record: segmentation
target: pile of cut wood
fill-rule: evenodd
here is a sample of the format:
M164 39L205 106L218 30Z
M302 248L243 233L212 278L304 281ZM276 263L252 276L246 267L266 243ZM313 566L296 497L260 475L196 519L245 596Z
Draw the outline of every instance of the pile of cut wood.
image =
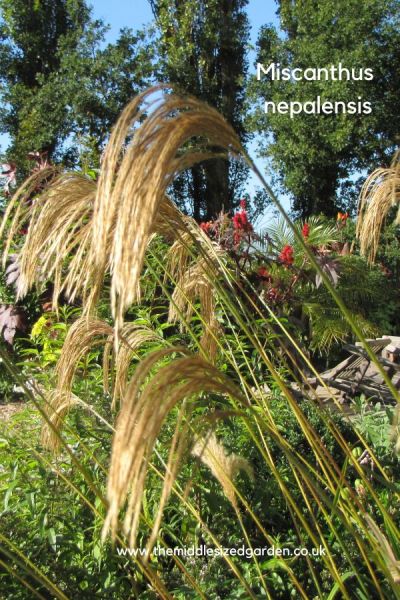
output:
M395 399L379 369L372 360L359 342L354 345L346 345L345 349L349 351L349 356L336 366L322 373L317 377L308 377L303 386L293 382L291 386L293 391L298 394L305 392L309 395L316 396L321 402L338 402L344 406L355 397L363 394L372 402L381 402L385 404L395 404ZM400 398L400 336L383 336L383 337L367 341L378 360L381 368L386 373Z

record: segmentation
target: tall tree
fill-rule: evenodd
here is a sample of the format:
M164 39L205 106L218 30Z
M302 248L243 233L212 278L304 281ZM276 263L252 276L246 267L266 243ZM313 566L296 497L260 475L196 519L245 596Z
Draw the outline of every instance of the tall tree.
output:
M292 117L288 114L264 113L262 109L254 115L253 129L259 132L264 140L263 154L271 157L284 189L290 194L294 211L304 216L320 211L331 216L338 208L351 207L357 188L354 183L357 173L373 164L386 163L398 139L398 92L400 85L400 3L396 0L305 0L299 2L280 0L278 4L282 35L271 27L263 27L259 33L257 61L266 67L274 62L280 64L280 68L328 68L332 65L355 68L357 77L359 69L373 69L373 80L351 81L325 81L323 75L320 81L295 80L277 81L266 75L252 85L253 98L260 104L260 99L273 102L314 101L319 95L323 101L357 102L359 97L371 103L372 114L299 114Z
M71 135L89 135L99 149L124 104L138 92L150 70L149 53L143 50L143 34L134 35L130 30L123 30L117 42L104 47L104 36L107 29L102 22L92 19L91 12L85 0L0 0L0 73L1 95L0 132L9 134L12 141L7 154L21 166L30 150L45 151L55 159L74 157L74 146Z
M183 0L150 0L160 33L159 46L160 63L158 77L163 81L175 84L181 91L192 94L205 101L219 110L231 124L245 143L246 137L243 121L247 67L246 48L249 37L249 24L245 10L248 0L194 0L190 2ZM246 169L243 165L231 163L224 159L216 159L193 167L189 173L179 179L174 186L175 197L180 204L190 210L195 218L210 219L223 209L228 210L237 205L246 177Z
M125 105L150 83L153 76L153 49L151 31L147 32L139 31L134 33L131 29L126 28L120 31L117 41L104 46L104 28L97 21L90 24L75 49L61 53L60 70L52 74L46 87L42 91L43 96L50 90L56 88L64 91L64 101L68 107L67 125L69 134L88 141L90 145L94 145L97 152L101 152L112 128ZM70 145L68 151L72 159L75 146Z
M17 158L22 158L27 151L33 149L54 152L58 138L64 134L63 130L67 109L66 105L60 105L57 95L63 91L56 89L38 104L38 93L46 84L53 73L57 72L60 66L61 55L60 50L61 46L75 48L84 29L89 22L90 14L85 2L80 0L1 0L0 51L1 111L0 123L1 131L10 134L12 143L11 152Z

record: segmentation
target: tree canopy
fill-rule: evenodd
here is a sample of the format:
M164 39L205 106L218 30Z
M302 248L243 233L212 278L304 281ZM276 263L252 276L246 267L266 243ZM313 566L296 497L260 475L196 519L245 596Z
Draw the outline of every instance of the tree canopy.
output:
M7 153L22 166L27 154L31 150L46 152L52 157L74 160L76 144L71 144L71 136L85 136L91 138L95 146L100 149L118 115L124 106L145 84L149 71L151 53L143 47L143 33L134 34L128 29L121 31L119 39L113 44L104 45L104 36L107 29L102 22L92 18L90 9L84 0L1 0L0 49L1 112L0 119L0 130L10 135L11 143Z
M94 18L86 0L0 0L0 133L8 133L12 141L6 155L21 168L29 151L45 151L55 161L76 164L80 140L98 157L112 127L123 107L138 92L151 82L159 81L171 83L182 92L192 94L218 109L239 134L244 145L254 133L260 134L262 155L270 157L282 189L291 196L293 211L303 216L321 212L331 215L338 209L351 208L357 189L355 181L362 170L388 163L397 142L397 91L400 81L400 6L397 0L328 0L278 1L280 29L265 25L260 30L257 48L257 61L265 65L276 63L282 68L326 68L341 63L345 68L372 69L373 80L273 80L269 76L248 85L249 20L246 12L248 0L149 0L155 17L155 27L146 31L122 30L114 43L105 44L106 25ZM193 167L174 182L173 194L178 206L199 220L211 220L222 210L236 209L243 194L248 172L244 164L219 158ZM322 101L356 102L360 99L371 103L371 114L279 114L256 109L250 121L246 121L249 108L262 105L262 100L275 102L312 101L319 96ZM193 140L201 148L203 140Z
M292 118L287 114L258 111L253 120L253 128L261 134L263 139L263 154L271 156L284 190L290 194L293 209L304 216L320 212L332 215L338 208L351 204L354 174L363 169L387 162L394 149L398 133L398 91L400 80L400 5L397 0L321 0L304 0L300 2L280 0L278 4L282 33L270 26L263 27L259 33L257 62L264 64L279 63L281 68L321 68L341 64L348 68L370 68L373 72L373 81L340 81L274 80L270 77L262 77L260 81L252 84L252 100L283 101L311 101L320 96L323 101L370 101L372 109L371 114L298 114Z

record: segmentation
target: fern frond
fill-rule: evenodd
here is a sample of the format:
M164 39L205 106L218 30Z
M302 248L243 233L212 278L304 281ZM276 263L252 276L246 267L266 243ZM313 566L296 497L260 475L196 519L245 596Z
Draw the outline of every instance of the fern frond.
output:
M303 312L310 318L311 344L311 349L320 351L322 353L328 353L332 345L347 342L352 334L351 327L340 311L337 307L327 307L315 302L307 302L303 304ZM369 321L362 315L358 313L352 312L351 317L355 321L365 337L371 337L379 334L377 327Z

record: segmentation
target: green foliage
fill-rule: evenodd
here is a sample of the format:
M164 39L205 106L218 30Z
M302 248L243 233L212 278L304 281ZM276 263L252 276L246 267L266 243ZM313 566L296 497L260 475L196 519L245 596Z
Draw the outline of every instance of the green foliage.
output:
M80 313L81 310L67 307L62 307L58 315L50 312L46 312L40 316L38 320L33 324L29 334L30 342L29 346L21 350L22 357L30 357L29 370L31 370L35 362L39 377L42 371L47 369L52 366L54 367L60 356L69 322ZM48 373L44 378L48 380Z
M2 470L0 474L0 497L1 531L7 534L9 540L70 598L128 598L133 597L156 598L130 558L121 556L109 544L101 545L98 540L105 511L100 498L105 489L107 464L112 432L89 414L77 410L71 413L65 438L82 466L90 471L92 481L100 491L97 497L65 451L56 459L51 458L40 446L38 429L41 423L36 411L26 409L1 428L0 451ZM200 527L198 519L179 498L171 497L159 538L172 547L213 547L214 536L223 541L223 547L266 547L265 538L248 513L242 515L246 538L238 523L235 513L207 468L189 458L180 480L190 479L189 499L205 526ZM295 549L299 544L298 531L294 528L286 496L255 446L242 419L233 419L218 424L217 432L227 449L248 458L258 475L253 483L244 476L237 483L240 492L250 504L252 511L268 529L271 542L277 548ZM183 559L186 571L212 599L248 597L246 589L221 557L200 557ZM280 391L271 381L272 392L268 401L271 418L288 445L313 468L318 468L318 462L305 438L301 423ZM332 458L341 464L344 456L331 428L333 422L351 447L357 447L358 439L351 425L335 414L330 416L305 398L298 407ZM297 591L280 560L276 557L266 556L259 560L259 566L273 598L296 597ZM167 589L177 598L197 598L198 594L172 559L160 556L152 563L162 574ZM283 485L292 489L294 501L302 505L302 496L289 460L266 428L263 433ZM102 400L101 384L96 378L96 358L86 372L87 383L77 381L77 390L84 399L90 397L97 410L110 417L106 402ZM256 564L249 556L233 559L256 598L263 597L264 591ZM391 452L382 446L378 430L380 422L371 419L370 425L360 424L372 433L368 440L389 473L397 468ZM157 495L161 482L157 476L150 475L143 510L144 519L151 522L157 512ZM296 569L296 576L309 598L318 594L309 572L309 563L303 558L289 561ZM16 578L0 571L1 588L11 598L26 600L32 598ZM171 414L160 437L157 447L161 459L166 460L168 441L173 433L175 416ZM320 590L327 596L331 588L331 582L322 562L313 556L314 569L320 570L324 581ZM378 479L374 488L386 505L391 506L395 499ZM347 544L356 567L363 571L364 565L346 532L342 543ZM332 555L341 574L346 568L346 559L338 545ZM17 565L16 572L39 591L46 593L21 567ZM209 413L210 398L204 397L195 410L197 415ZM360 485L356 471L348 467L347 475L354 490ZM306 536L301 539L304 546L312 548L312 541ZM162 460L155 459L154 466L162 469ZM317 519L317 506L312 504Z
M106 28L96 21L89 26L74 49L61 48L60 69L50 77L48 88L56 88L63 91L64 101L68 101L70 112L66 125L69 133L92 143L97 153L101 152L110 132L123 108L142 89L148 84L152 76L152 61L154 57L152 34L150 30L146 34L142 31L134 33L129 28L122 29L115 43L104 45L104 36ZM76 162L78 158L73 152L72 148L67 146L69 160ZM92 166L98 166L98 162Z
M78 158L71 142L71 135L88 136L95 140L99 153L110 129L123 107L138 91L149 78L151 59L151 45L144 46L144 33L135 34L127 29L123 30L115 44L104 45L104 35L107 29L101 21L93 21L87 3L83 0L45 0L37 4L30 0L4 1L0 3L1 18L0 25L0 59L1 105L0 129L11 136L11 144L7 154L18 163L19 170L27 171L26 157L29 151L45 151L53 158L74 164Z
M25 161L28 151L37 150L53 152L59 138L68 135L66 128L67 104L62 99L64 90L47 88L38 100L40 93L52 74L58 71L60 65L62 40L71 49L75 48L79 39L89 21L89 11L84 1L78 0L72 2L43 0L38 6L33 0L12 2L5 0L0 3L1 15L1 62L0 77L2 84L2 104L1 125L2 131L10 134L14 147L11 153L18 162Z
M362 395L354 400L354 404L355 414L352 420L360 432L367 440L375 450L381 461L388 461L393 454L393 449L391 441L391 430L394 417L394 410L390 407L386 407L379 402L375 403L368 402L367 398Z
M381 270L386 275L386 287L381 289L382 293L382 308L384 312L387 307L387 301L385 301L384 294L387 294L389 298L394 297L397 307L400 301L400 226L393 223L383 229L376 259L377 268ZM397 309L392 319L394 332L400 331L400 315ZM381 312L377 306L376 313Z
M338 277L337 291L366 337L372 337L384 334L396 334L396 316L398 308L397 292L387 284L387 277L379 268L369 266L364 258L356 255L341 256L338 268ZM323 287L306 286L300 292L304 315L310 318L311 348L328 351L334 343L343 342L352 335L351 326L334 303L328 291Z
M101 516L102 506L79 473L74 473L70 458L66 455L60 456L52 469L49 469L49 457L43 454L38 436L41 423L36 412L26 409L13 417L12 422L3 430L0 445L2 468L0 475L0 512L3 532L8 532L9 540L27 557L34 561L37 567L71 598L95 599L130 598L131 587L126 566L111 547L100 545L98 539L101 519L95 518L89 506L82 501L83 496L94 505ZM110 434L98 427L85 436L86 420L81 418L82 422L78 430L82 436L81 442L73 437L69 440L76 453L91 472L93 480L99 485L104 485L104 472L89 459L82 450L81 443L89 444L91 453L96 454L99 464L105 461L110 445ZM3 572L0 576L0 588L7 598L18 600L29 600L31 592L24 589L19 581ZM33 583L32 575L24 573L24 569L18 569L21 576ZM75 489L64 482L66 476ZM37 587L39 592L46 594L44 587Z

